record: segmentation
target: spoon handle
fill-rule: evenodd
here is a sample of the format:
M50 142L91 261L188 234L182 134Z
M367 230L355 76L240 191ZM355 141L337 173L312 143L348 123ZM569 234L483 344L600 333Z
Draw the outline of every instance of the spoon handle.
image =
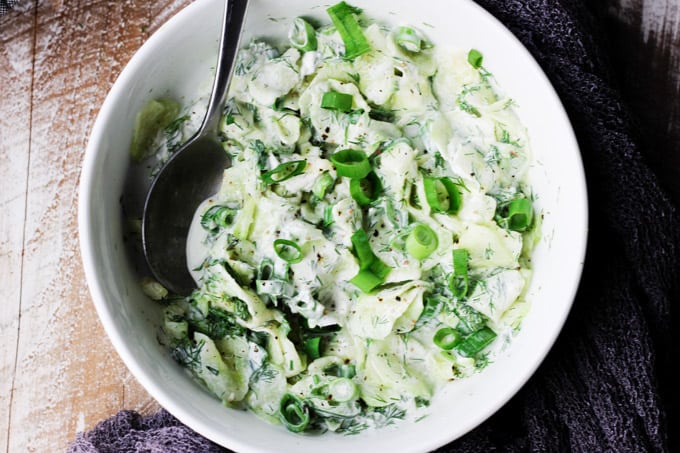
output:
M206 132L211 132L217 129L217 125L222 113L221 109L227 93L232 76L240 43L240 34L250 0L225 0L224 17L217 61L215 78L206 114L196 136L202 135Z

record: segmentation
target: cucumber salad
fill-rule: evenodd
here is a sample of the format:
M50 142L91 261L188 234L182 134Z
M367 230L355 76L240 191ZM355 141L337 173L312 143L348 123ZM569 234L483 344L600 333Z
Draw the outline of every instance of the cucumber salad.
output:
M499 90L492 74L485 68L483 54L476 49L443 49L429 41L423 31L408 25L388 28L365 17L360 10L343 2L329 7L327 24L311 23L302 18L291 20L288 42L280 48L257 39L241 50L220 127L224 148L231 159L220 192L200 206L189 236L188 264L199 288L187 297L169 295L155 282L145 282L146 291L165 305L161 339L177 361L227 406L247 409L294 432L334 432L351 434L406 418L418 420L426 416L430 401L445 384L482 370L512 338L529 306L523 297L531 277L530 258L539 228L526 175L531 159L526 132L515 113L513 101ZM179 115L167 115L167 102L156 101L157 117Z

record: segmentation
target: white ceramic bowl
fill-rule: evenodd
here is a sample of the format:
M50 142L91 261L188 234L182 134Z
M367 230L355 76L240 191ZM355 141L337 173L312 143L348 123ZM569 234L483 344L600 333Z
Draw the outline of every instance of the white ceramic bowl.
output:
M130 161L128 151L135 114L150 97L167 94L190 101L210 86L216 51L223 0L198 0L176 15L145 43L121 74L104 103L93 128L84 163L80 188L79 229L85 272L96 309L113 344L130 370L158 402L191 428L218 443L236 451L283 452L351 451L355 453L374 451L424 451L434 449L468 432L500 408L529 378L550 349L568 314L580 278L587 234L587 198L580 154L568 119L550 83L534 60L509 31L471 0L428 0L427 5L409 0L354 0L350 3L363 7L369 16L390 24L409 24L421 27L437 45L481 49L487 67L496 77L504 91L518 101L518 113L527 127L537 163L531 170L531 183L539 196L535 207L544 214L543 236L534 253L535 273L527 296L533 305L510 349L494 363L476 376L450 384L432 403L430 416L417 423L406 423L354 436L325 435L317 437L294 435L283 428L267 424L250 413L228 409L191 380L157 341L158 306L148 300L142 293L123 244L122 215L119 201ZM325 5L308 0L252 0L244 43L252 36L285 37L288 20L298 15L315 16L327 22Z

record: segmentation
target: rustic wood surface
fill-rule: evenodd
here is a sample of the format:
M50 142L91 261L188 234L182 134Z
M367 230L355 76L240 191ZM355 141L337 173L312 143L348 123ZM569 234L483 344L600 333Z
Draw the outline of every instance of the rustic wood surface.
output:
M24 0L16 10L0 18L0 233L0 451L15 452L64 451L77 432L90 429L98 422L124 408L150 413L159 407L132 377L114 351L97 318L85 283L78 246L77 223L77 196L82 158L91 126L104 97L128 60L147 37L191 0ZM619 71L622 91L639 116L643 139L657 147L649 160L658 169L668 190L680 200L680 148L680 6L676 0L599 0L614 47L612 58Z

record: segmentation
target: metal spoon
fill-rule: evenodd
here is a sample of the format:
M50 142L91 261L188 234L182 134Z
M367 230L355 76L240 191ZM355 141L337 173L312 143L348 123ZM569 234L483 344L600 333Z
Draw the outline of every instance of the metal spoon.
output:
M187 237L192 219L199 204L218 191L224 170L231 163L217 136L217 128L222 112L222 107L230 82L239 45L240 36L249 0L226 0L215 78L206 114L199 129L184 145L179 148L163 166L152 183L146 197L142 219L142 241L145 258L154 277L165 287L178 294L187 295L197 286L188 270L186 253Z

